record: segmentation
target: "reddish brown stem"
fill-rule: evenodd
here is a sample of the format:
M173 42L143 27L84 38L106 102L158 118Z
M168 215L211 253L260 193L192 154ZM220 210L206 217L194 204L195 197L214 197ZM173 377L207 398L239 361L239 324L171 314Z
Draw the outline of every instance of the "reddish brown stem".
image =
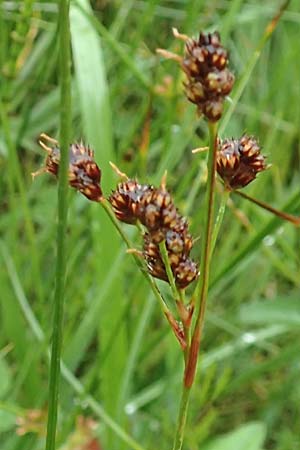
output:
M279 217L284 220L288 221L292 223L296 226L300 226L300 217L295 216L276 209L264 202L254 198L243 192L237 190L233 190L232 192L237 194L243 198L244 198Z
M215 174L216 164L217 138L217 124L213 123L209 123L210 141L210 148L208 160L208 174L205 212L204 237L202 247L200 273L200 288L201 289L196 288L196 297L198 297L198 293L200 289L199 301L198 305L196 305L197 311L197 317L192 337L184 378L184 384L186 388L190 388L192 385L195 377L198 355L200 344L205 314L208 290L211 252L214 209Z

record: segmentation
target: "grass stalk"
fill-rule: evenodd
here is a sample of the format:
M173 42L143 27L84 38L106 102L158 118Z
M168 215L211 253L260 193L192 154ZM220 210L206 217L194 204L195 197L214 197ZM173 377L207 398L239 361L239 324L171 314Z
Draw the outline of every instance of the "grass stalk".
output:
M209 278L212 241L215 188L216 156L217 146L217 123L209 123L209 137L210 135L208 162L207 164L208 172L206 200L204 215L204 234L201 252L200 273L200 279L199 290L196 286L196 294L200 301L196 305L196 321L193 332L192 337L188 361L185 372L185 387L191 387L194 380L203 325L207 298ZM198 291L200 292L198 296Z
M296 226L300 226L300 217L295 216L279 210L260 200L254 198L243 192L234 190L234 193L247 200L268 211L272 213L282 219L290 222Z
M212 237L211 252L213 253L217 239L223 220L227 202L230 195L230 191L226 190L224 190L221 195L221 198L219 207L216 219L214 226Z
M174 442L173 450L181 450L183 441L190 393L193 383L195 375L202 331L207 298L212 241L213 226L215 187L216 152L217 148L217 124L213 123L209 123L209 131L210 141L207 168L208 166L208 174L205 209L204 216L204 234L201 255L200 278L201 276L200 289L196 288L196 293L200 290L199 305L196 311L197 317L192 336L191 342L186 351L186 363L182 389L182 394Z
M185 427L188 409L189 398L190 392L190 388L183 385L182 393L177 424L175 437L173 446L173 450L180 450L182 447Z
M174 277L170 263L167 249L165 240L159 244L159 248L162 259L165 266L166 271L170 285L172 293L174 300L177 300L180 296L177 290Z
M70 61L70 40L69 17L69 0L61 0L59 10L59 33L60 53L59 57L61 90L60 113L60 132L61 154L58 188L58 216L57 239L56 282L54 300L54 309L50 371L49 396L49 404L46 443L46 450L55 450L59 394L60 370L60 363L63 334L63 319L64 297L66 266L66 241L68 198L68 176L69 154L69 146L71 139L71 84Z

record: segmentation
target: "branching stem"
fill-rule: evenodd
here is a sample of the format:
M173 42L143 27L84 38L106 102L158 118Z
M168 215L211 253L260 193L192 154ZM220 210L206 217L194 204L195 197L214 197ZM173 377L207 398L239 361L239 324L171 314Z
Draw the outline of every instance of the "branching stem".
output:
M206 200L204 215L204 233L201 256L200 277L200 284L196 288L195 292L199 298L196 311L197 317L192 336L191 342L188 341L185 357L186 365L182 388L182 394L175 437L174 441L173 450L181 450L183 441L190 393L195 376L204 317L208 288L209 274L212 243L212 234L214 217L215 177L217 142L217 124L213 123L209 123L210 144L207 167L208 167L208 174Z
M196 321L193 332L189 354L188 363L185 372L185 387L191 387L193 383L195 375L199 349L205 313L208 289L210 266L211 251L214 209L215 177L217 142L217 124L213 123L209 123L210 146L207 166L208 168L208 172L206 200L204 215L204 231L201 254L200 271L200 283L199 288L200 292L198 305L196 302Z

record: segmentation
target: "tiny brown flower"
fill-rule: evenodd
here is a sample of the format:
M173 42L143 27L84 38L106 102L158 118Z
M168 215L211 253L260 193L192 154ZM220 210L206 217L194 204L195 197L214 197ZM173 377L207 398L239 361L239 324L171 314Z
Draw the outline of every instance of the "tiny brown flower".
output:
M220 71L224 69L228 63L228 51L221 45L220 36L218 32L212 33L200 33L200 34L198 39L187 39L185 47L185 53L182 65L188 77L196 78L201 77L215 69Z
M246 186L256 178L257 173L264 171L267 167L264 156L261 154L261 150L257 141L254 137L244 135L239 139L225 139L222 143L220 142L217 154L217 171L224 182L225 186L229 189L238 189Z
M94 151L88 146L83 145L83 143L75 143L70 145L69 150L69 166L68 170L69 184L84 195L90 200L98 202L102 199L102 191L100 186L101 178L101 172L94 159ZM34 176L46 172L58 176L60 161L60 149L59 142L43 133L40 137L40 145L46 150L47 154L44 167L43 167L32 175ZM51 147L45 144L42 139L51 143Z
M171 229L175 226L177 218L177 210L173 202L173 199L168 191L161 187L162 188L153 188L152 192L149 192L142 198L139 218L141 222L153 235L153 239L155 239L157 243L163 240L167 229Z
M166 245L171 268L172 270L176 285L180 288L186 288L198 275L198 269L197 264L188 257L192 246L192 241L191 236L187 234L185 239L177 233L176 237L169 232L166 237ZM160 253L159 246L154 242L153 242L150 234L147 232L144 236L144 255L149 273L154 277L166 281L168 281L167 273Z
M200 33L199 39L187 39L185 46L185 54L181 64L183 69L187 76L187 80L184 84L186 95L191 102L197 105L198 112L205 115L210 121L214 122L220 119L223 111L223 107L224 97L230 93L232 89L234 81L234 77L227 67L228 61L228 51L221 45L220 36L217 32L210 34Z
M149 185L143 185L139 184L136 180L128 180L125 182L119 183L116 190L113 192L109 198L109 200L116 216L120 221L130 224L136 224L136 223L140 216L140 210L143 203L143 197L146 195L151 195L153 188Z

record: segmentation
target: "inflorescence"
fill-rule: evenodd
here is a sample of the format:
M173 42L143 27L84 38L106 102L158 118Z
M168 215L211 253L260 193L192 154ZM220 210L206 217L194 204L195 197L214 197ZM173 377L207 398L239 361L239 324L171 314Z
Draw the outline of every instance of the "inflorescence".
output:
M133 224L139 222L148 230L143 234L144 242L143 255L146 261L148 270L152 276L163 280L168 281L167 273L160 253L159 244L165 240L167 250L170 264L177 287L184 288L188 286L198 275L198 269L196 263L189 257L193 244L193 240L188 231L188 224L185 218L180 215L169 192L163 186L156 188L150 185L141 185L135 180L129 180L119 183L117 188L109 198L115 214L118 219L126 223Z
M69 185L85 195L90 200L98 202L102 200L102 191L100 186L101 176L101 172L94 159L94 151L88 146L84 146L82 142L80 143L72 143L69 148L69 166L68 171ZM45 164L40 170L32 174L34 176L46 172L53 174L57 177L58 175L60 160L60 149L58 141L44 134L41 134L39 142L42 147L47 153ZM45 144L42 139L52 144L51 148Z
M247 186L252 181L255 179L258 173L263 171L267 168L265 156L262 155L260 147L256 139L251 136L244 135L239 139L225 139L222 143L220 140L217 153L217 172L224 182L225 187L230 190L233 190Z
M228 51L220 44L220 37L219 33L215 32L211 34L200 33L199 39L187 39L185 46L185 53L182 62L182 67L187 76L187 81L184 83L186 95L191 102L197 105L198 111L208 118L208 120L215 122L220 119L223 111L223 106L224 98L231 92L234 81L234 77L227 67L228 63Z
M184 83L185 92L188 99L197 106L199 114L203 114L209 121L214 122L218 121L221 117L223 110L223 105L225 97L231 92L234 82L234 76L228 68L228 52L221 44L219 32L209 33L200 33L199 38L195 39L180 34L174 29L174 36L185 41L184 57L181 57L164 50L158 48L158 53L165 57L173 59L179 62L188 79Z
M108 198L117 219L128 224L135 225L139 223L145 227L146 231L143 236L144 241L143 254L149 273L155 277L169 282L166 269L160 253L159 244L165 241L171 268L177 287L182 289L188 286L198 275L198 266L189 256L193 245L193 240L188 230L188 224L186 219L180 215L170 194L163 185L159 188L146 184L141 184L134 180L128 180L118 184L117 188ZM69 185L85 195L89 200L100 202L104 199L100 185L101 177L101 172L94 159L94 153L91 148L80 143L70 144L69 169ZM39 143L46 150L47 154L44 167L37 171L33 176L46 172L58 176L60 161L60 150L58 141L42 133ZM51 143L51 147L47 146L43 140Z

